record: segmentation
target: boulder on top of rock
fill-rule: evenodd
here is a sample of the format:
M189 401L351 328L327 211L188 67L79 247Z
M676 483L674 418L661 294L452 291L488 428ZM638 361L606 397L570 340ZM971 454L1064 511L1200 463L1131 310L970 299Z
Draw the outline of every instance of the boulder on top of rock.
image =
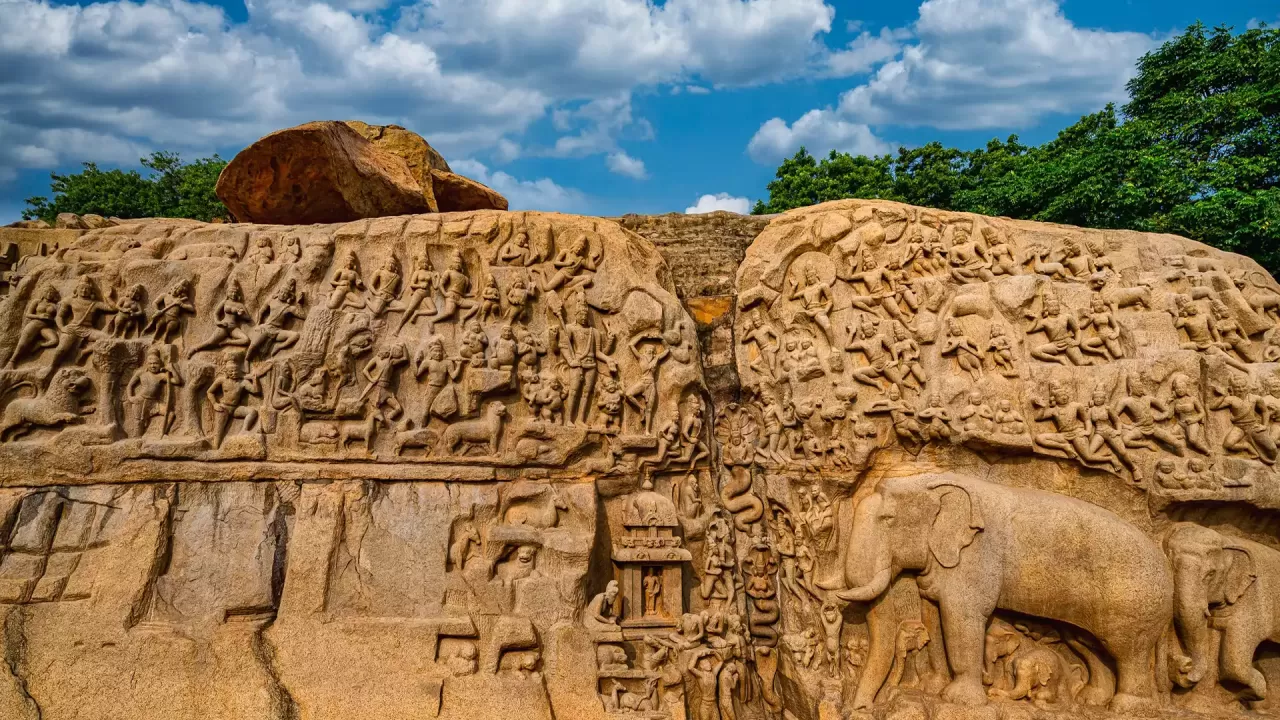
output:
M508 201L504 196L479 182L454 173L432 169L431 174L434 193L440 212L453 212L491 209L496 210L508 210Z
M375 145L343 122L319 121L271 133L244 149L223 170L215 187L218 196L238 221L273 224L304 224L341 222L377 217L437 211L430 185L425 187L415 179L404 159Z
M441 154L437 151L421 136L399 125L373 125L357 120L349 120L344 122L380 149L392 153L405 160L415 178L424 186L428 184L430 170L453 172Z

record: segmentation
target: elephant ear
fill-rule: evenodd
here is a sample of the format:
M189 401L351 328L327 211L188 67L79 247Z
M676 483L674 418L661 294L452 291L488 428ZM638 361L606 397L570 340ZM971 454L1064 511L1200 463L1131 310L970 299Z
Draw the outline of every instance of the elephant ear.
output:
M1228 604L1234 604L1256 580L1257 576L1252 557L1247 549L1238 545L1227 545L1225 549L1229 559L1229 563L1223 585L1223 591L1225 599Z
M939 483L930 487L936 490L939 507L929 534L929 546L936 560L942 567L953 568L959 564L961 551L973 542L977 534L985 528L977 501L967 490L959 485L947 483Z

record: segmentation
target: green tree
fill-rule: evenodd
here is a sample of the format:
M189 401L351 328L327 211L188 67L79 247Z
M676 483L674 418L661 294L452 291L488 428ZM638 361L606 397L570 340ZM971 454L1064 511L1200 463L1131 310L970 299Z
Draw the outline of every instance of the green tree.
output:
M63 175L51 172L51 199L45 195L26 199L28 208L23 211L24 219L42 219L52 223L59 213L92 214L128 219L148 217L178 217L209 221L228 218L228 212L214 192L217 177L226 163L217 154L187 164L175 153L161 151L139 161L151 173L145 178L138 171L102 170L94 163L84 163L82 172Z
M830 199L882 197L932 207L1086 226L1176 233L1251 256L1273 271L1280 270L1280 31L1264 26L1236 34L1228 27L1207 28L1198 23L1138 61L1136 77L1128 84L1129 102L1119 111L1110 105L1062 130L1055 139L1036 147L1023 146L1015 136L969 151L947 148L936 142L914 149L900 149L894 158L866 158L835 152L817 163L804 151L783 162L769 187L769 201L757 203L755 212L777 212ZM835 168L883 167L887 177L836 172Z

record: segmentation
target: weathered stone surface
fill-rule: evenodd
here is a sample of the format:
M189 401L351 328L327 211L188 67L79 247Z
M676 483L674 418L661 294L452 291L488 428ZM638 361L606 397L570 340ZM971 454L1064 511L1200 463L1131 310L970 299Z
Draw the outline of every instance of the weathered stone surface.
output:
M390 152L405 160L414 176L422 184L427 184L430 170L453 172L441 154L437 151L421 136L398 125L373 125L357 120L349 120L344 122L384 151Z
M60 229L85 230L90 229L82 217L73 213L59 213L56 218L55 223L55 228Z
M451 172L432 169L430 173L433 190L441 212L447 212L481 210L507 210L508 203L505 197L479 182Z
M49 229L53 227L47 222L41 219L35 219L33 220L22 220L11 223L4 227L18 229Z
M51 251L11 257L17 273L0 307L0 612L4 617L0 717L25 718L599 718L718 720L1186 718L1267 710L1258 698L1280 675L1267 644L1277 629L1280 394L1280 287L1252 262L1181 238L1027 223L849 200L776 216L741 253L755 218L624 218L654 244L605 219L486 211L291 227L155 220L90 231L2 230L70 238ZM698 349L699 327L729 328L724 359L735 371L708 385L717 364ZM692 256L699 233L709 247L700 273L673 272L653 245Z
M221 173L216 188L217 195L238 221L279 224L335 223L361 219L436 211L430 187L419 184L403 159L374 145L346 124L338 122L313 122L269 134L236 155Z

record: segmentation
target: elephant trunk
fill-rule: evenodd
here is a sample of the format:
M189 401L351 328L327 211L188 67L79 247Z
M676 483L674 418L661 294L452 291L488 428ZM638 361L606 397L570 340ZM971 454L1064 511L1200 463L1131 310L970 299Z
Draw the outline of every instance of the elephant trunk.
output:
M1205 677L1208 667L1208 646L1210 641L1208 618L1208 600L1203 581L1196 581L1200 573L1198 568L1186 567L1186 563L1177 563L1177 592L1175 592L1175 623L1178 633L1190 655L1191 665L1190 670L1184 674L1186 687L1196 684Z

